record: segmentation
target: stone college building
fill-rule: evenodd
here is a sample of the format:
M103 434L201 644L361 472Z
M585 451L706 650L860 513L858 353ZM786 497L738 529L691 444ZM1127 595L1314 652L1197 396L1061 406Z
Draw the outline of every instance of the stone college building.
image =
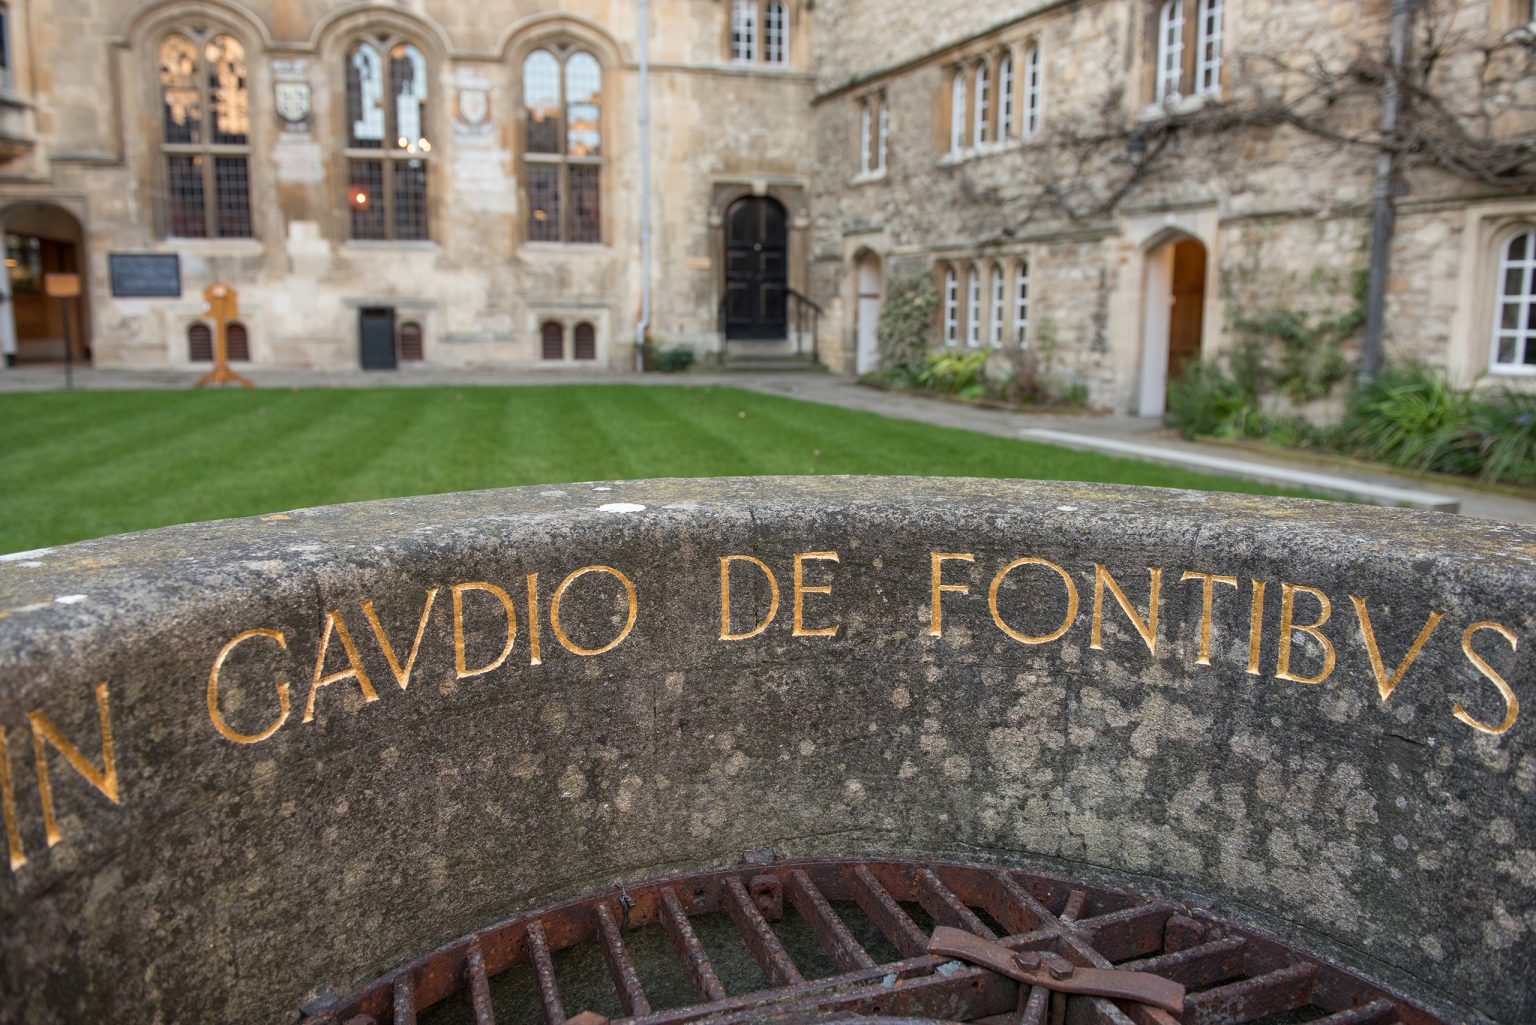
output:
M694 349L703 360L799 355L849 373L876 366L875 328L892 282L921 276L938 294L931 341L961 348L1023 346L1103 408L1156 415L1183 363L1229 350L1259 310L1318 325L1358 311L1371 262L1384 269L1386 357L1429 359L1462 383L1536 375L1536 201L1513 140L1531 133L1533 0L736 0L402 0L0 0L0 222L7 248L0 344L8 366L73 358L104 367L198 369L212 357L202 290L222 281L240 296L228 343L237 366L336 369L634 367L637 337ZM47 273L78 273L82 295L66 304L45 294ZM1393 214L1387 247L1371 245L1373 214Z

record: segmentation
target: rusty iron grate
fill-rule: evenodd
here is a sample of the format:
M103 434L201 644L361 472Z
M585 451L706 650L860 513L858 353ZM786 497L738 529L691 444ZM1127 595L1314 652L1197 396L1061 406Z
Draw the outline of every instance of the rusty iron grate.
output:
M311 1025L495 1025L599 1025L607 1019L623 1025L733 1025L858 1019L861 1025L883 1025L897 1018L1023 1025L1447 1025L1351 972L1201 909L1041 873L960 864L898 860L812 860L750 864L672 877L559 904L470 934L302 1018ZM965 931L1038 963L1041 958L1071 966L1153 974L1186 987L1182 1012L1098 996L1058 994L927 950L935 925Z

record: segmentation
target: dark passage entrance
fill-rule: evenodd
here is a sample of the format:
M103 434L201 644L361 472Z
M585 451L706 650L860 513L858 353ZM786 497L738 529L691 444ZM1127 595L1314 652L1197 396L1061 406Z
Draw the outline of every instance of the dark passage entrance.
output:
M391 308L362 308L360 312L361 367L365 370L395 369L397 365L395 322L395 310Z
M777 340L787 338L786 290L787 282L787 219L784 207L770 197L744 197L728 207L725 222L725 335L727 339Z
M1173 246L1172 295L1169 334L1168 381L1182 380L1186 364L1199 362L1203 328L1203 311L1205 295L1206 248L1195 239L1184 239Z

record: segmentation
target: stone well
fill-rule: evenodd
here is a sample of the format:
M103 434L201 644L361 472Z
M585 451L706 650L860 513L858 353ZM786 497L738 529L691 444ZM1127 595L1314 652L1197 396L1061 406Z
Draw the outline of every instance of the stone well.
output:
M542 904L675 870L733 864L749 851L777 856L920 855L1049 871L1205 904L1343 964L1448 1019L1518 1025L1536 1020L1536 756L1518 698L1532 696L1528 647L1536 621L1536 531L1492 522L1302 501L1078 484L926 479L769 479L561 485L342 506L159 530L3 558L0 567L0 776L9 867L0 886L0 1022L290 1022L321 993L343 993L459 935Z

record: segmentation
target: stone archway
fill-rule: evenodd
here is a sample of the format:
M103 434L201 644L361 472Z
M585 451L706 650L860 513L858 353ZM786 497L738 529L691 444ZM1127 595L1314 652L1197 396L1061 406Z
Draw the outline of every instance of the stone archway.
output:
M1168 384L1181 378L1186 366L1201 359L1206 299L1208 249L1199 239L1182 232L1170 232L1156 237L1145 249L1145 279L1140 381L1138 391L1137 412L1143 416L1161 416L1166 409Z
M883 299L883 267L879 255L865 248L855 257L853 280L854 292L852 337L854 341L853 358L855 372L860 375L878 368L880 361L877 336L879 318Z
M8 207L0 216L6 247L6 276L2 287L7 297L0 320L0 349L7 365L63 362L66 356L66 337L73 362L90 362L92 351L89 280L83 228L75 215L60 206L45 202L27 202ZM80 275L81 297L64 305L44 293L44 275L54 272Z

